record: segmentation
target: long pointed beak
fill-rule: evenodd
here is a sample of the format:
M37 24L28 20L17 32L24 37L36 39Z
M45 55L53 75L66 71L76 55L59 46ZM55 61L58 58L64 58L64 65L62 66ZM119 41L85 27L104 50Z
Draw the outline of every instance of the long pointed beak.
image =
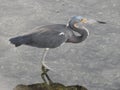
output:
M81 20L82 23L91 24L97 23L102 24L106 24L106 22L101 21L97 21L93 19L87 19L85 18Z
M100 21L96 21L101 24L106 24L106 22Z

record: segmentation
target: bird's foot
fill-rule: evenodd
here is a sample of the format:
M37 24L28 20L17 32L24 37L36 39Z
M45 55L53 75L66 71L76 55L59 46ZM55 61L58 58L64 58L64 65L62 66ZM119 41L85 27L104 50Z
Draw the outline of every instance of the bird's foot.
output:
M41 70L42 70L42 73L41 76L44 82L44 83L47 83L48 80L49 85L50 83L53 83L52 80L50 79L47 73L50 70L46 68L43 64ZM46 80L47 79L47 80Z
M47 69L43 64L41 70L43 71L41 72L45 74L50 70L48 69Z

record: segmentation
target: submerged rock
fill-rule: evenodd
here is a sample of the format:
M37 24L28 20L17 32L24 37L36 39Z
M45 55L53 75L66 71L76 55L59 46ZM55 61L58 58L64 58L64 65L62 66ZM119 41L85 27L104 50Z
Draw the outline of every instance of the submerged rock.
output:
M36 84L26 85L24 85L20 84L22 85L18 85L12 90L89 90L83 86L76 85L66 86L60 83L53 83L49 85L50 84L44 83L38 83Z

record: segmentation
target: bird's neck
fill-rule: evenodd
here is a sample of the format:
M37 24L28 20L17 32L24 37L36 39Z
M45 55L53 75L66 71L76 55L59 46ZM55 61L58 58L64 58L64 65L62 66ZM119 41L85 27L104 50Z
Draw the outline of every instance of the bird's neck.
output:
M83 41L88 37L89 33L88 29L83 26L80 28L76 28L72 25L73 26L69 26L72 30L79 33L81 35L79 36L74 35L74 43L78 43Z

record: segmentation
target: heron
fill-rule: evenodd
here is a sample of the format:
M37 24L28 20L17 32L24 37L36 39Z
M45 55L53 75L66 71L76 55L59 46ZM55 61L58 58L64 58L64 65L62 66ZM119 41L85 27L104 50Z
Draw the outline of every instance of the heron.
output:
M82 42L87 38L89 34L89 30L84 26L87 24L93 24L95 23L104 24L107 22L98 21L93 19L89 19L81 16L75 16L71 18L67 24L68 25L64 24L58 24L48 25L36 28L34 32L23 35L22 35L15 37L9 39L10 42L16 46L14 47L17 47L23 45L27 45L39 48L44 48L45 50L42 56L41 60L42 64L42 68L41 68L44 74L45 73L48 71L49 71L49 67L44 63L45 59L46 56L49 49L57 48L58 47L65 43L80 43ZM77 36L75 32L79 33L77 34Z

